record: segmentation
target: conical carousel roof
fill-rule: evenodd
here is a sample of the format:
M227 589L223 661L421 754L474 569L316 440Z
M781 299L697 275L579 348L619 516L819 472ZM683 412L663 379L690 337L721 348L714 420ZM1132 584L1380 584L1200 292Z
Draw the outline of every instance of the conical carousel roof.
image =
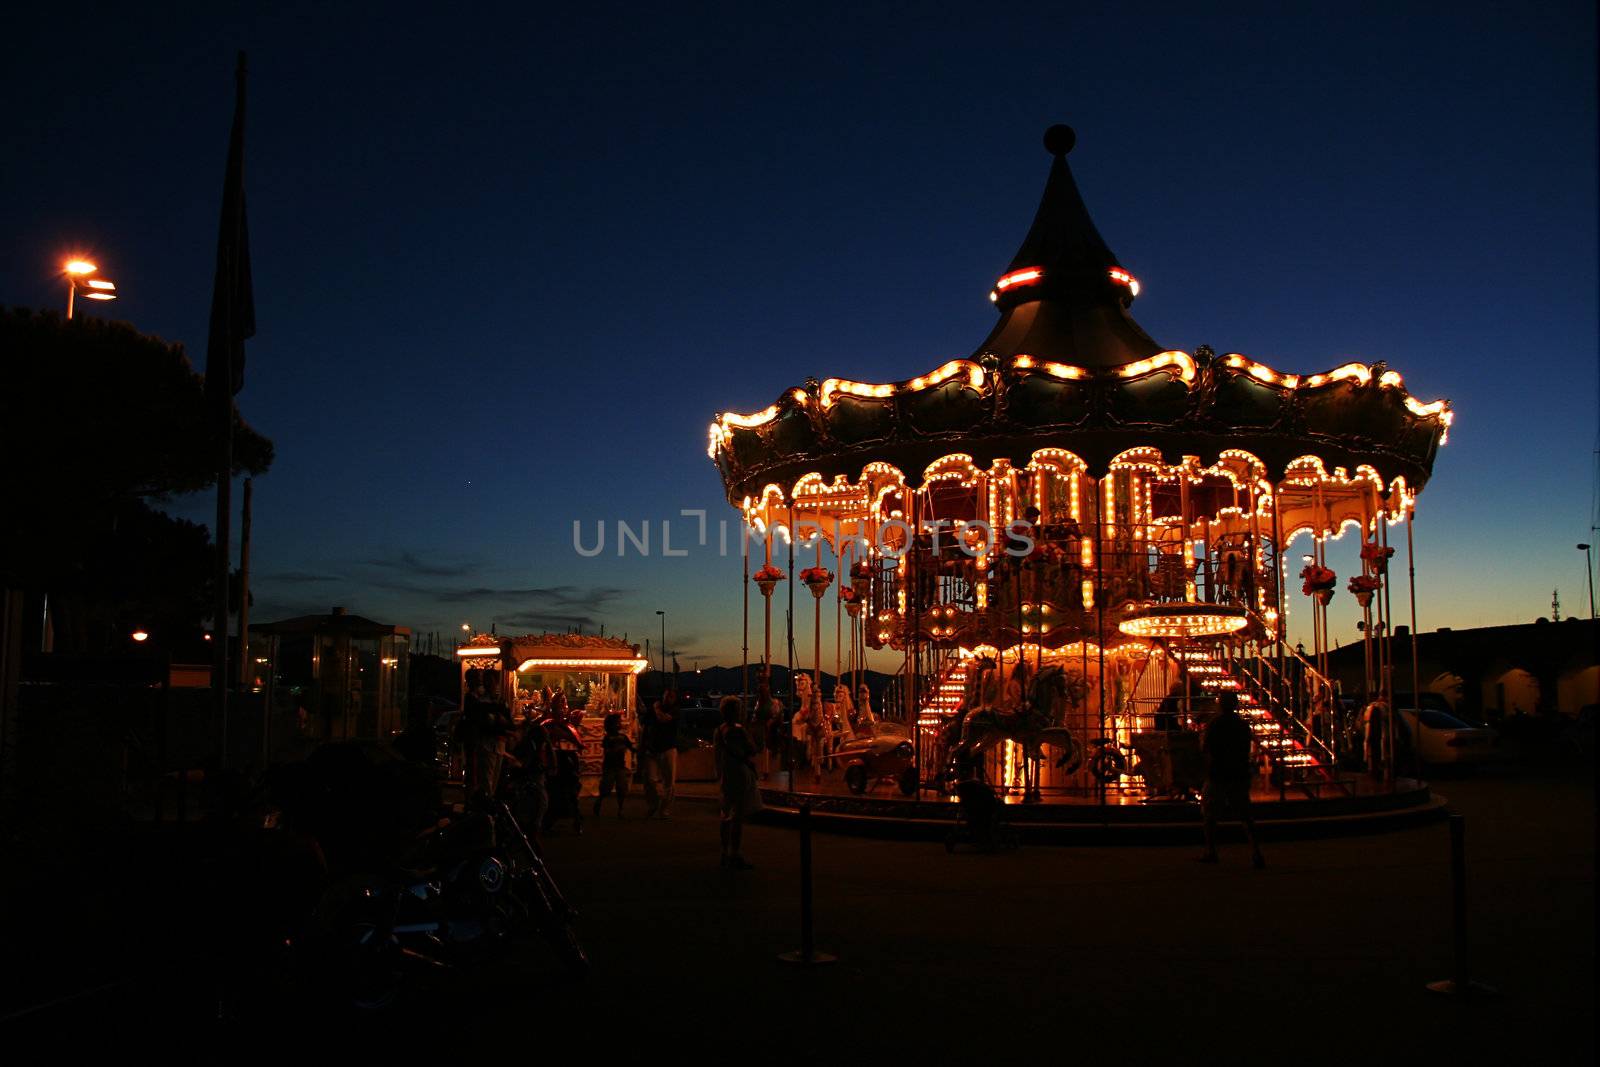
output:
M1163 350L1130 316L1127 309L1137 293L1137 282L1123 269L1101 236L1085 206L1066 158L1076 138L1068 126L1053 126L1045 135L1045 146L1055 156L1040 205L1024 241L991 295L1002 317L976 354L997 356L1002 363L1023 354L1045 361L1069 363L1085 367L1118 366L1153 356Z
M1219 357L1203 346L1190 353L1162 348L1128 314L1139 284L1114 256L1089 215L1066 159L1076 139L1069 127L1055 125L1044 136L1053 159L1038 212L1018 252L990 294L1001 319L974 353L905 382L875 384L832 378L788 390L764 411L749 415L723 413L711 425L710 453L736 506L774 484L787 496L806 474L857 481L871 463L894 465L909 485L921 484L927 466L954 452L986 468L999 458L1023 468L1040 449L1068 449L1098 475L1118 456L1136 448L1158 448L1169 465L1193 455L1210 464L1228 450L1245 450L1263 461L1276 481L1294 461L1313 455L1329 470L1371 468L1387 483L1401 477L1413 491L1425 484L1452 417L1447 402L1420 403L1403 388L1399 374L1380 364L1351 363L1313 375L1287 374L1235 352Z

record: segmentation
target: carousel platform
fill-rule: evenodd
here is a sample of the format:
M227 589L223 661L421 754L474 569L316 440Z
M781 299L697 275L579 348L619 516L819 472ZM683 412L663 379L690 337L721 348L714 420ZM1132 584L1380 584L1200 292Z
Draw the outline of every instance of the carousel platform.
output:
M1026 843L1087 844L1152 844L1197 842L1203 825L1198 801L1147 800L1136 792L1108 789L1103 797L1098 793L1043 789L1038 800L1025 802L1020 793L1004 794L1005 816ZM1253 813L1264 839L1282 839L1383 832L1445 817L1447 799L1431 791L1426 782L1401 778L1392 791L1364 777L1342 780L1337 788L1279 790L1262 780L1252 794ZM890 787L880 787L859 795L851 793L837 775L825 776L820 783L801 771L791 786L787 772L776 772L762 783L763 822L793 826L802 804L810 804L812 825L819 830L898 839L944 840L956 820L955 800L928 789L918 797L904 797ZM679 789L680 797L714 799L714 782Z

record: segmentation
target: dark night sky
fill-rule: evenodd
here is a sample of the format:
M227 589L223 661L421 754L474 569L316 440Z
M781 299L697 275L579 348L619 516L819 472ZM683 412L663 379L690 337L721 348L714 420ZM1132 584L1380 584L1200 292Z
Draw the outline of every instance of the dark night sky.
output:
M696 547L685 559L578 558L572 521L655 521L698 507L732 521L704 447L714 410L757 410L807 375L905 379L973 349L993 322L987 292L1027 229L1048 167L1040 131L1061 120L1079 131L1072 164L1102 234L1145 287L1134 314L1168 348L1238 350L1293 372L1384 358L1420 398L1451 397L1459 415L1417 518L1422 627L1525 621L1548 612L1551 588L1581 612L1596 440L1596 31L1592 4L1319 6L1315 11L1193 5L871 5L842 9L562 6L196 6L192 17L132 4L7 21L0 75L7 111L0 181L0 303L53 307L63 297L55 270L67 252L88 253L123 290L114 314L202 355L236 48L250 50L249 201L259 326L240 404L279 449L276 467L256 484L257 618L324 610L334 604L421 630L597 626L645 637L662 607L685 664L739 656L739 560ZM1354 637L1351 597L1334 600L1341 633ZM207 501L177 507L204 520Z

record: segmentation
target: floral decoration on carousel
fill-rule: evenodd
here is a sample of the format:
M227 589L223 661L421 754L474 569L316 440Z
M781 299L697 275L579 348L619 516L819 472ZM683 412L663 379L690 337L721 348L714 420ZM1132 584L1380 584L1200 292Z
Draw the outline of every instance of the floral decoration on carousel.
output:
M759 587L764 597L770 597L778 583L786 579L782 570L770 563L767 563L757 570L752 577Z
M800 572L799 578L810 590L815 598L820 599L832 584L834 577L833 573L823 566L814 566L806 568Z
M1309 596L1315 596L1321 604L1326 605L1331 601L1337 586L1337 575L1333 570L1311 562L1299 573L1302 580L1302 594Z
M1360 556L1367 568L1374 574L1380 575L1386 573L1389 559L1394 555L1395 548L1373 542L1363 543Z
M1366 608L1370 603L1373 594L1381 588L1381 581L1376 575L1361 574L1352 577L1349 581L1347 587L1362 608Z

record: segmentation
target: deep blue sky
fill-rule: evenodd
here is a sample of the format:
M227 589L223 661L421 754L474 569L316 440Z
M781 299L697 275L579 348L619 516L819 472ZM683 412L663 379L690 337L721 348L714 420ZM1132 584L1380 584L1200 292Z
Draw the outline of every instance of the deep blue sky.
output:
M128 4L8 21L0 67L6 115L0 183L0 304L56 305L63 254L88 252L122 288L114 314L202 354L236 48L250 50L249 204L259 324L240 404L279 452L256 492L257 619L340 605L421 631L585 625L653 635L661 607L684 661L738 659L739 561L698 550L683 559L577 558L572 521L661 520L693 507L732 519L703 448L714 410L756 410L808 374L883 381L909 377L973 349L993 322L987 292L1027 229L1048 167L1040 132L1055 120L1076 126L1075 174L1104 236L1145 287L1135 314L1165 346L1241 351L1293 372L1384 358L1421 398L1452 397L1459 415L1417 518L1422 627L1525 621L1548 612L1552 587L1581 612L1597 425L1595 22L1591 3L1330 6L1287 14L1277 5L855 5L839 9L586 4L557 7L272 5L269 12L204 4L191 17ZM1348 641L1354 605L1342 594L1335 606ZM205 500L178 509L205 519Z

